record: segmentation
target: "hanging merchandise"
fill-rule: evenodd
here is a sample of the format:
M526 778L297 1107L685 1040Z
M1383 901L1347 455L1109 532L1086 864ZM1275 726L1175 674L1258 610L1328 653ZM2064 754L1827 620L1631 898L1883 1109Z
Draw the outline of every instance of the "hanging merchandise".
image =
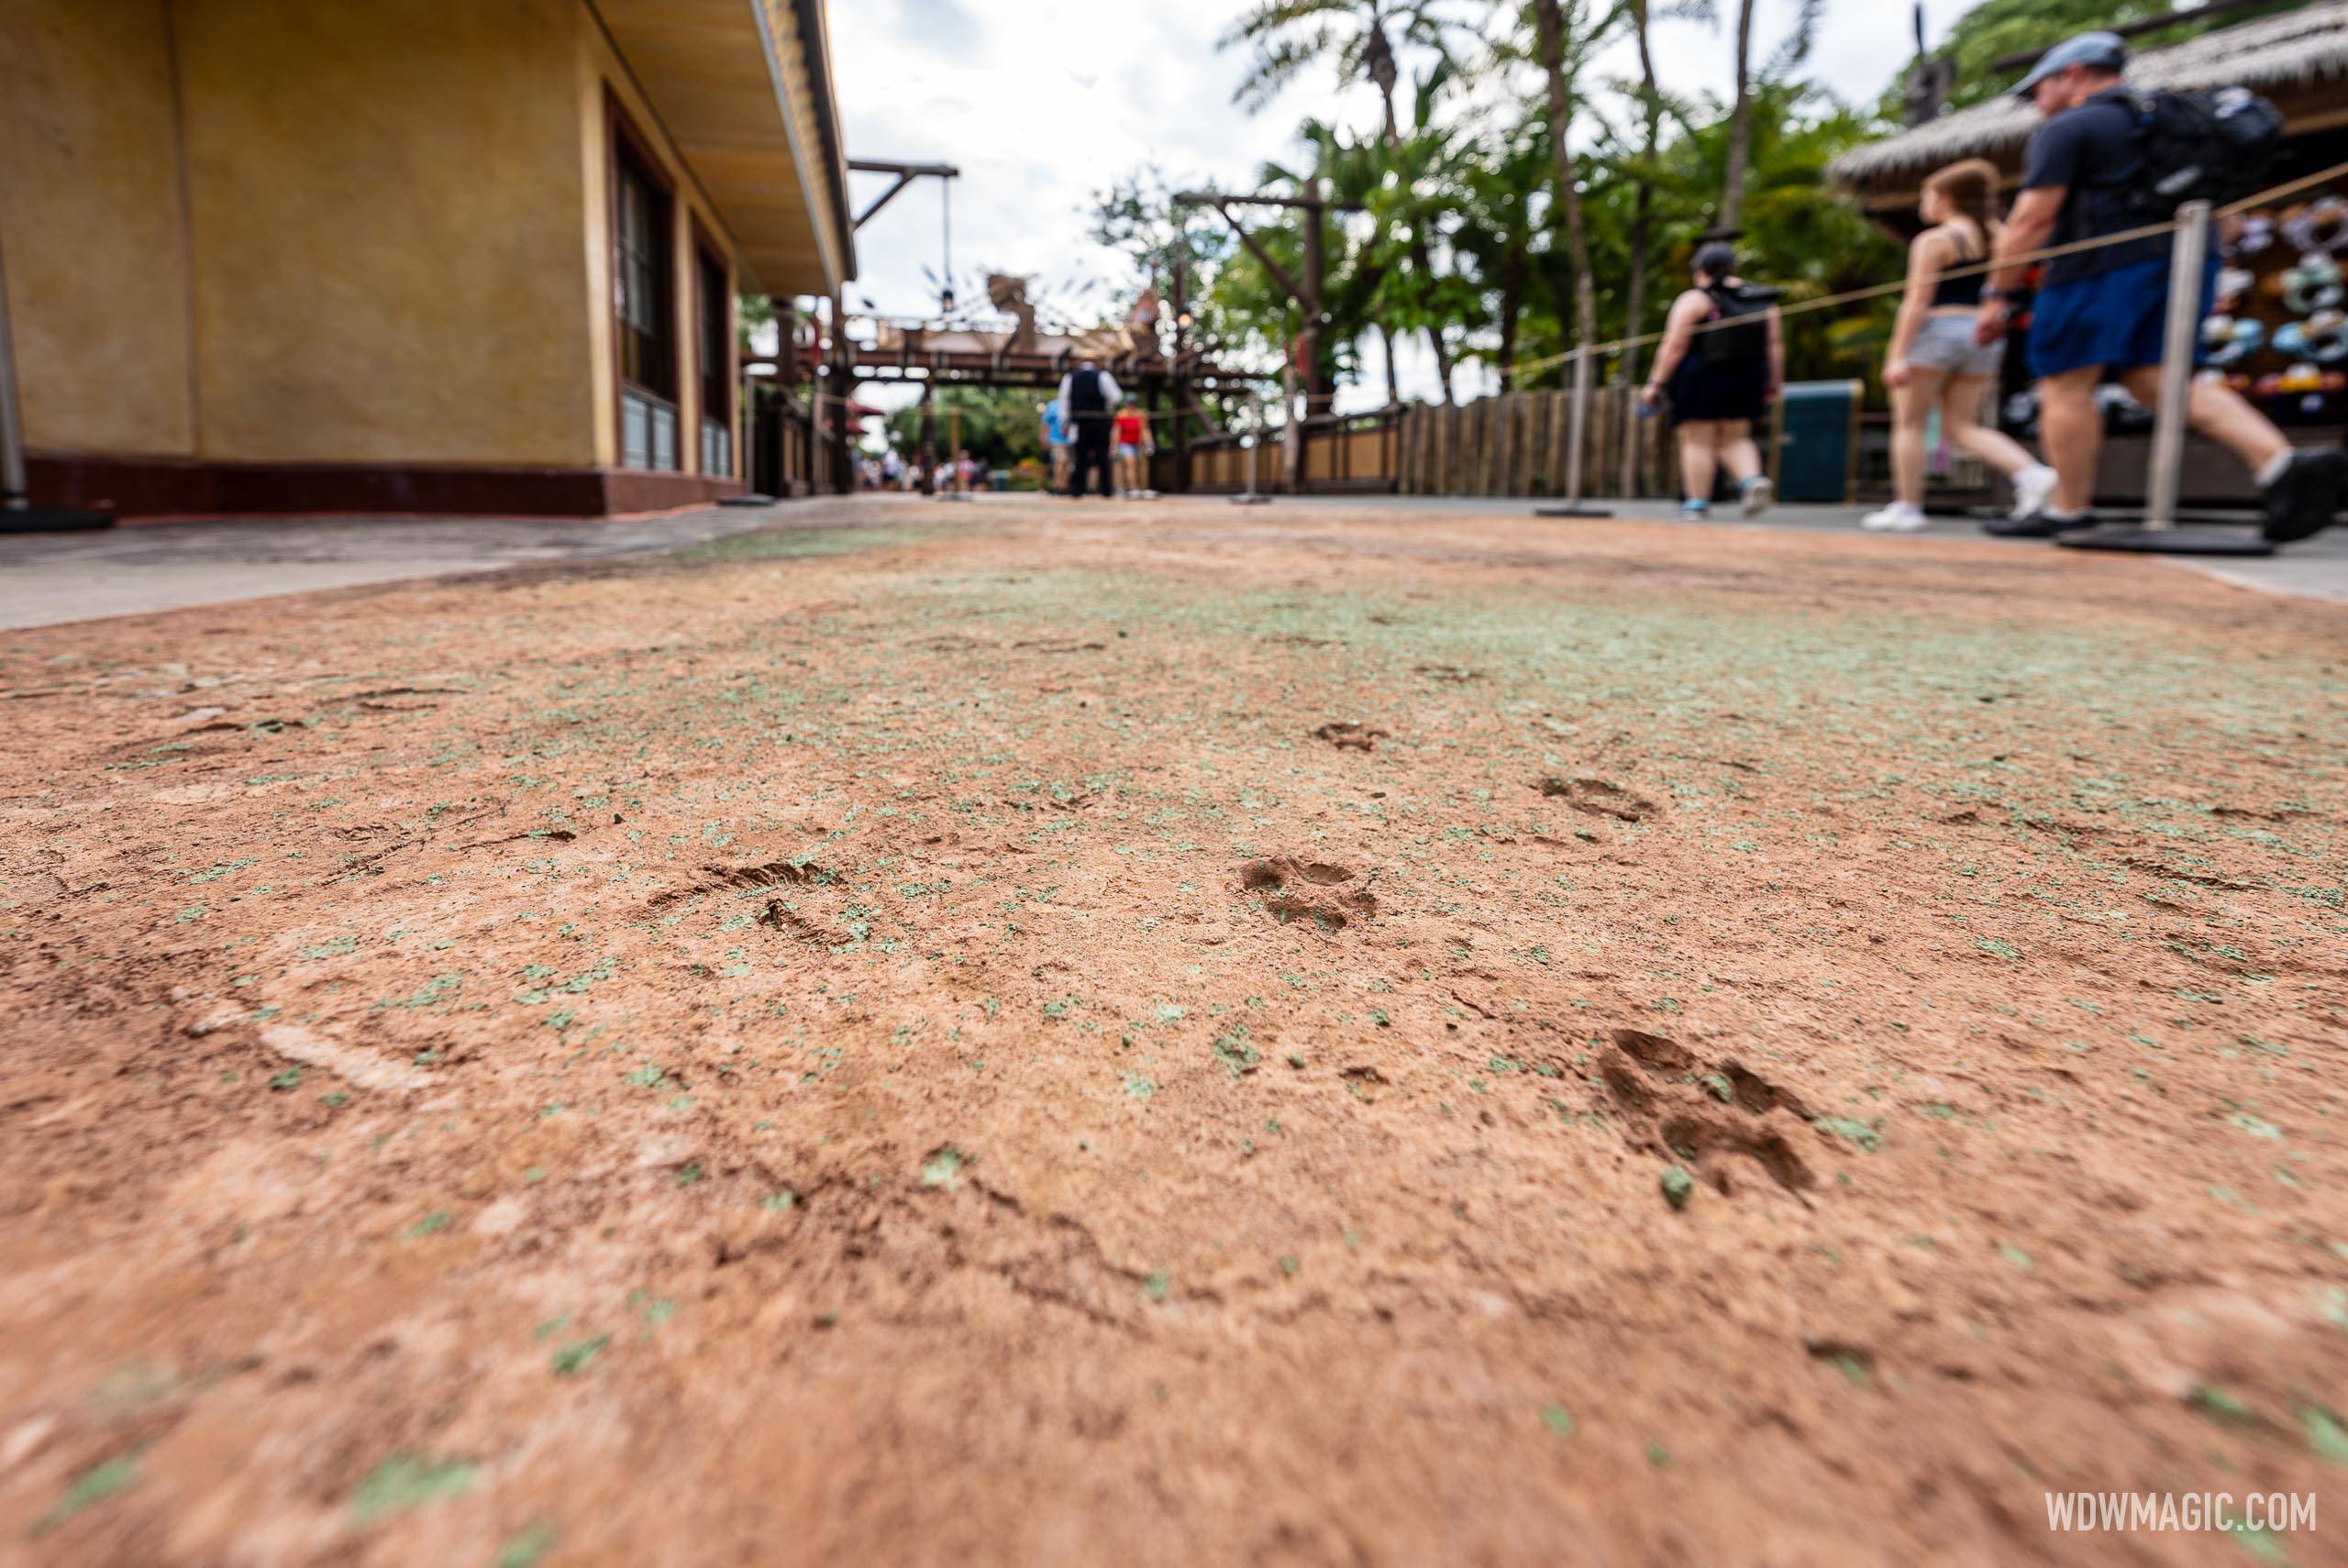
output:
M2288 397L2302 397L2320 391L2323 378L2321 370L2312 363L2301 361L2290 366L2277 380L2276 392Z
M2254 318L2218 315L2210 317L2203 323L2202 335L2206 363L2222 368L2237 363L2257 350L2266 339L2264 326Z
M2303 253L2298 264L2281 274L2279 286L2284 304L2294 313L2303 315L2341 306L2348 289L2343 289L2341 267L2327 252Z
M2328 395L2337 393L2343 384L2348 384L2348 376L2337 370L2327 371L2311 363L2303 361L2294 364L2278 377L2273 378L2272 394L2294 400L2296 412L2305 415L2315 415L2326 406ZM2267 378L2262 378L2261 390L2265 391Z
M2248 213L2240 216L2239 225L2232 237L2221 240L2221 251L2228 259L2257 255L2272 247L2276 237L2276 220L2272 215L2265 213Z
M2303 322L2287 324L2276 334L2276 346L2279 352L2325 364L2334 364L2348 357L2348 315L2337 309L2319 311Z
M2348 200L2329 194L2286 212L2281 227L2285 237L2305 256L2314 253L2331 254L2348 243Z
M2245 269L2233 266L2226 266L2220 269L2216 276L2214 289L2217 310L2231 315L2236 311L2243 296L2250 289L2254 280L2252 272Z

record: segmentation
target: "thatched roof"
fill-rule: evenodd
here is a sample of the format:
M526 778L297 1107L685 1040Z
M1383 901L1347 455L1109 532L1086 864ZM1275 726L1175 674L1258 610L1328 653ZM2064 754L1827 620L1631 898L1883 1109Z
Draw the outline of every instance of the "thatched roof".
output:
M2132 57L2125 79L2140 86L2184 88L2238 83L2270 95L2348 77L2348 0L2320 0L2304 7L2230 27ZM2038 122L2029 104L2003 94L1845 153L1830 164L1829 178L1846 190L1913 181L1932 170L1961 158L1995 155L2019 147Z

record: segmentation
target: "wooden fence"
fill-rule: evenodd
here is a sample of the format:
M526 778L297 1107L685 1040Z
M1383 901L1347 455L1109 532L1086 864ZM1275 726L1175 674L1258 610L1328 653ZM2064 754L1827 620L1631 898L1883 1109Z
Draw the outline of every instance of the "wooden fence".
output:
M1423 404L1302 422L1303 490L1308 493L1389 493L1470 496L1561 496L1566 492L1571 394L1563 391L1501 394L1455 406ZM1669 496L1677 493L1677 457L1662 419L1638 419L1632 389L1608 386L1592 392L1587 432L1582 491L1585 496ZM1248 458L1236 433L1223 433L1192 441L1191 490L1210 494L1245 490ZM1288 491L1286 451L1277 428L1256 453L1257 488L1267 494ZM1176 489L1179 481L1171 453L1160 450L1159 487Z
M1455 406L1415 405L1403 421L1400 491L1406 494L1479 496L1560 496L1567 492L1572 394L1560 391L1501 394ZM1677 458L1661 418L1638 419L1633 389L1614 385L1593 390L1584 436L1583 496L1664 496L1677 493Z
M1319 416L1300 422L1297 434L1302 444L1302 490L1307 493L1392 493L1398 487L1405 410L1391 408L1354 414ZM1236 431L1195 437L1191 446L1191 491L1207 493L1232 493L1246 489L1250 456ZM1287 493L1289 487L1285 435L1276 428L1266 432L1254 455L1257 490L1266 493ZM1161 490L1178 487L1177 458L1162 447L1157 457L1157 481Z

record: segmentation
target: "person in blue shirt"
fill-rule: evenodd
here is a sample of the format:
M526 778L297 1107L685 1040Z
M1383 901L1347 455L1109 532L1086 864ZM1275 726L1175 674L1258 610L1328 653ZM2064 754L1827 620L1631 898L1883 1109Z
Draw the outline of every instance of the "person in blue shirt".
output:
M2164 345L2171 237L2156 235L2053 257L2035 300L2027 343L2030 369L2039 386L2043 444L2058 478L2052 498L2032 513L1984 524L1993 535L2042 537L2088 526L2104 428L2095 392L2108 372L2148 407L2155 404L2164 350L2194 355L2198 343ZM2101 31L2081 34L2049 50L2013 91L2033 104L2043 120L2025 150L2020 192L1994 249L1996 262L1982 293L1976 336L1985 345L2001 338L2027 262L2012 260L2044 248L2143 227L2128 193L2144 175L2135 133L2136 108L2121 78L2127 52L2118 35ZM2227 447L2251 469L2262 492L2265 536L2277 543L2305 538L2329 525L2348 491L2348 456L2336 449L2298 449L2251 403L2221 382L2196 378L2189 388L2188 418L2192 428ZM2197 321L2206 315L2218 263L2213 246Z
M1052 491L1061 491L1067 490L1072 449L1072 438L1068 430L1064 404L1056 398L1038 406L1042 421L1042 436L1049 464L1049 482Z

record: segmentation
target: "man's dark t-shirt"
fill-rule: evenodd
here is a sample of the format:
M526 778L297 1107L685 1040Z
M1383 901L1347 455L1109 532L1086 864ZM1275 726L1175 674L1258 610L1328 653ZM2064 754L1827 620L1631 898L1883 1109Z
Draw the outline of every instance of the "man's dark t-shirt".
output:
M2125 88L2109 88L2044 122L2032 136L2025 152L2021 189L2060 187L2068 191L2049 244L2058 246L2143 226L2144 219L2128 211L2127 190L2139 178L2141 160L2134 140L2135 109ZM2044 282L2052 284L2143 261L2166 258L2171 245L2166 236L2157 236L2059 256L2048 261Z

